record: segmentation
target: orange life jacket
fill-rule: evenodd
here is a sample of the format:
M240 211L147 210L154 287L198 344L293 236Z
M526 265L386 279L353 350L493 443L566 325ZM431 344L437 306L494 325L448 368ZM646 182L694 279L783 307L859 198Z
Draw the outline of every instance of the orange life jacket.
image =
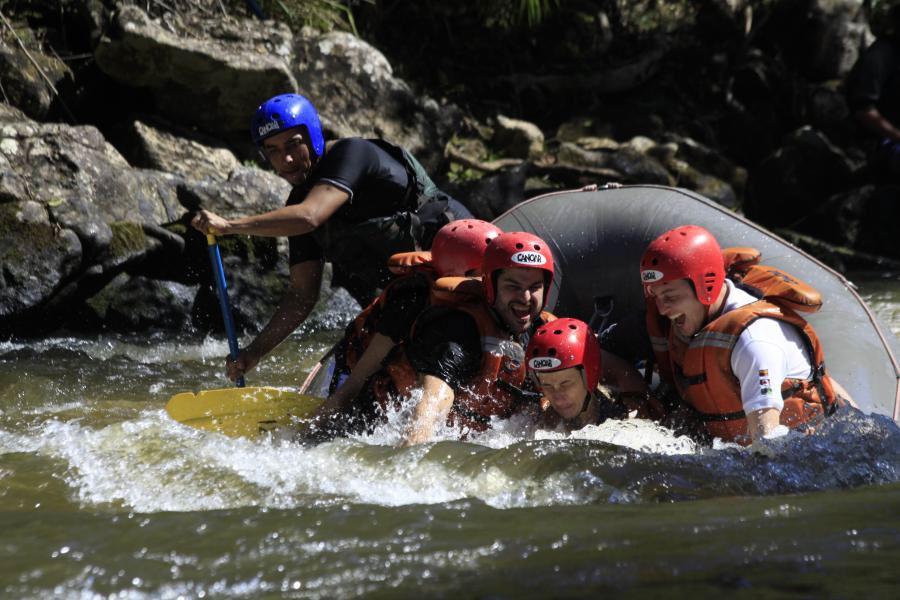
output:
M797 312L816 312L823 302L818 291L778 269L759 264L759 252L752 249L725 249L724 253L729 278L759 291L763 299L720 315L689 340L677 333L668 319L660 315L652 298L647 301L647 325L656 362L662 379L675 385L681 396L698 414L710 435L729 441L748 443L746 415L743 410L740 385L731 368L731 355L740 335L751 323L760 318L771 318L791 324L802 333L811 362L811 378L807 380L785 379L781 389L784 405L780 418L781 424L791 428L816 421L832 413L836 407L836 398L830 379L825 370L822 347L814 330Z
M423 272L433 273L432 264L432 255L430 251L413 251L394 254L388 259L388 267L391 273L398 276L411 274L415 272Z
M384 306L391 301L394 294L399 290L409 286L430 286L435 278L431 263L431 253L427 251L394 254L388 261L388 268L397 277L387 284L381 294L354 319L346 328L339 352L340 366L347 371L351 371L359 361L376 332L376 325L381 317Z
M510 339L510 335L498 322L496 317L485 300L480 279L467 277L446 277L436 280L432 286L431 301L432 305L450 308L467 313L472 317L478 329L482 352L480 367L471 379L454 392L454 403L447 421L448 426L466 427L475 431L483 431L488 428L492 417L509 418L523 397L521 388L525 380L526 371L523 345ZM403 352L393 355L383 371L390 374L396 393L407 396L417 385L416 373ZM550 312L542 311L539 324L556 319ZM386 406L391 399L387 397L381 397L378 401ZM381 390L389 391L386 386Z
M399 397L407 396L417 385L417 374L408 359L402 344L397 344L384 360L382 369L372 375L368 383L372 396L383 410L395 404L395 400ZM484 297L480 278L464 277L447 277L434 280L433 271L429 270L430 280L429 305L451 305L460 302ZM421 267L417 257L408 258L404 255L420 255L425 253L417 252L394 256L412 263L414 275ZM374 320L381 312L367 317L366 326L371 331L366 342L366 346L374 333ZM421 285L424 280L420 277L417 284Z

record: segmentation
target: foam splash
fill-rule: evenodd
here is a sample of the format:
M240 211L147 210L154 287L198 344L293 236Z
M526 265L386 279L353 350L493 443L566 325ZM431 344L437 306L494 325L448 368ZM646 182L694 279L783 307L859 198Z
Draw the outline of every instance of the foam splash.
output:
M407 448L399 447L411 402L371 433L310 446L272 439L255 441L231 438L174 423L162 410L146 410L133 419L95 427L54 417L19 434L0 430L0 453L27 452L62 461L68 466L60 476L70 485L72 501L86 505L146 512L215 510L251 506L286 508L354 503L394 506L443 503L473 499L497 508L508 508L618 502L670 501L739 494L760 495L838 488L900 481L900 429L889 419L848 410L828 420L815 436L790 435L768 441L765 452L728 445L715 449L699 449L691 442L647 421L611 421L570 433L540 432L525 440L521 434L524 423L509 422L460 443L454 430L442 429L436 442Z
M395 447L403 430L398 417L371 434L306 447L284 441L233 439L176 424L161 411L146 411L136 419L91 429L78 421L48 420L26 435L0 434L0 448L9 452L32 452L65 462L69 466L64 475L76 502L86 505L124 507L140 512L214 510L250 506L287 508L343 502L369 503L387 506L443 503L473 497L498 508L589 502L594 495L573 490L567 470L533 475L542 459L525 450L502 447L499 451L480 444L451 441L451 431L443 432L447 441L406 448Z
M671 455L693 454L699 451L699 445L687 436L678 436L671 430L649 420L641 419L632 419L622 421L608 420L599 425L588 425L582 429L567 433L547 431L539 431L535 434L537 439L579 439L596 441L648 453Z

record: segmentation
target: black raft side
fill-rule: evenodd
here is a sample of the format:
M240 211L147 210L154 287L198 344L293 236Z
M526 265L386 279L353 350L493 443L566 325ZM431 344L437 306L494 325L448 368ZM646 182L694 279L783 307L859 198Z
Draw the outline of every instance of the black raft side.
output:
M844 277L775 234L692 191L662 186L637 185L614 188L592 188L547 194L524 201L493 221L505 231L529 231L548 241L555 259L554 283L550 291L547 308L559 316L573 316L588 322L595 313L595 298L613 297L613 307L609 323L645 306L639 278L639 260L646 246L661 233L679 225L694 224L708 228L723 246L750 246L761 250L764 264L775 266L804 280L822 293L825 305L819 312L807 316L823 342L827 369L851 393L861 410L900 418L900 344L889 328L880 321Z

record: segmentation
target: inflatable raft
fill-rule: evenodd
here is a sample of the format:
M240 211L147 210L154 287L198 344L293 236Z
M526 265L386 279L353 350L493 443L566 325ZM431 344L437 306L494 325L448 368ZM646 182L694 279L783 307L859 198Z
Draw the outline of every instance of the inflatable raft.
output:
M551 245L557 267L547 306L557 315L578 317L588 322L595 315L597 299L612 298L610 322L645 305L638 274L640 259L646 246L660 234L678 225L693 224L704 226L716 236L722 247L749 246L762 251L762 263L775 266L804 280L822 293L825 303L820 311L808 316L823 343L827 369L853 396L861 410L890 416L900 421L900 342L861 299L851 283L835 271L773 233L694 192L677 188L639 185L552 193L527 200L494 220L504 231L527 230L545 239Z
M709 229L723 246L751 246L762 251L762 262L793 274L821 291L825 302L821 311L808 316L824 345L827 369L850 392L863 412L883 414L900 421L900 345L887 326L880 321L843 276L771 232L690 190L658 186L640 185L559 192L532 198L511 209L493 221L505 231L530 231L549 242L555 259L555 275L547 306L555 315L576 317L589 322L602 307L610 324L645 305L638 274L640 258L646 246L660 234L678 225L695 224ZM327 355L301 388L301 394L326 395L331 366Z

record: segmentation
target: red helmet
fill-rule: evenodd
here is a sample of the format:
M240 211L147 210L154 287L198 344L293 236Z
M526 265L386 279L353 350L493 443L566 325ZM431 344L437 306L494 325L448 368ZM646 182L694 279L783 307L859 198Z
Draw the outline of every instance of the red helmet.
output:
M585 322L572 318L561 318L543 325L533 334L526 350L527 367L532 373L554 371L576 367L582 367L588 391L593 392L599 383L601 369L600 346L596 337Z
M694 225L685 225L670 230L658 237L648 246L641 260L641 280L645 287L645 295L650 284L687 279L692 282L697 299L704 305L709 306L715 301L722 288L725 278L724 260L720 246L712 234L704 228Z
M493 304L496 294L494 273L502 269L517 267L539 269L545 271L545 288L544 303L546 303L546 294L553 277L553 256L546 242L533 234L525 232L507 232L501 234L492 240L484 254L482 265L482 275L488 304Z
M443 226L434 237L431 250L432 254L432 264L439 277L450 276L462 276L472 269L480 269L485 251L491 240L495 238L502 233L501 229L488 222L476 219L464 219L451 222Z

